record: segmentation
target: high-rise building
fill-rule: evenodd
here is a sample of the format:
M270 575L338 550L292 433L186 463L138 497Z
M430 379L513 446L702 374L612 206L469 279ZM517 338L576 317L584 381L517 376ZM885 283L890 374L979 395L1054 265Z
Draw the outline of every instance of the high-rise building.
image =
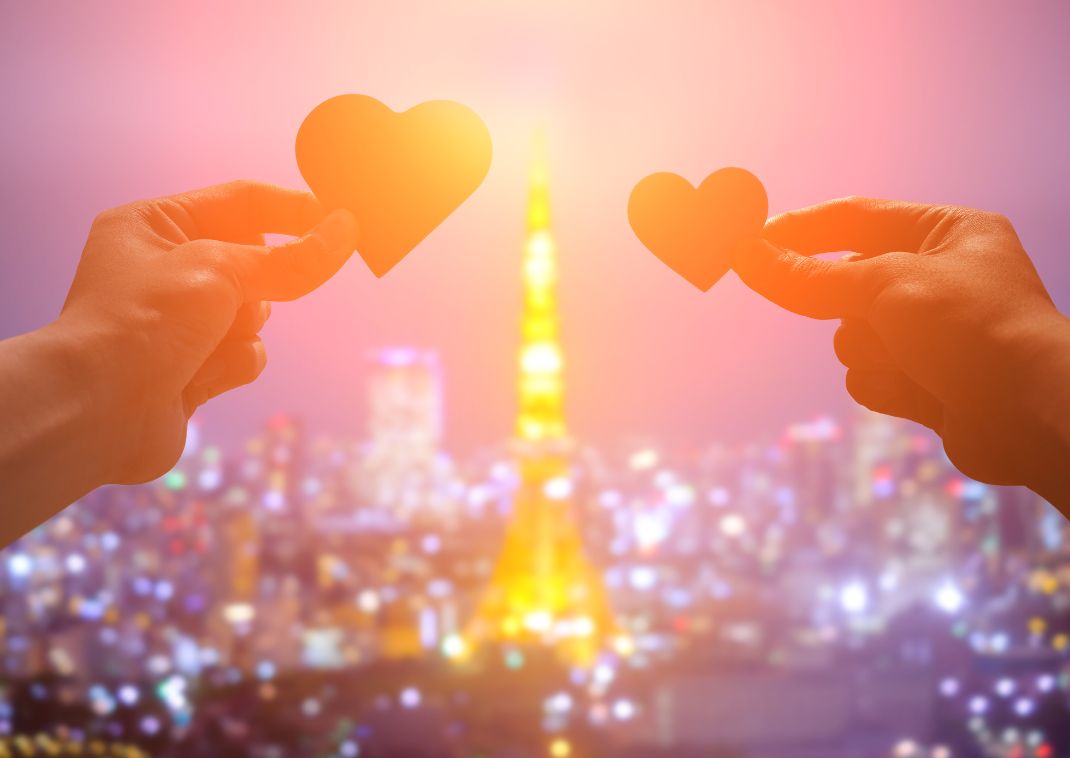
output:
M369 448L360 470L359 489L372 505L383 507L404 519L424 508L435 507L443 489L437 485L449 472L440 448L442 433L442 380L438 356L435 352L396 347L373 353L368 386L369 398Z
M250 446L248 452L258 463L264 487L259 494L258 522L260 546L260 569L263 574L275 576L296 575L303 581L312 581L314 577L314 555L311 549L312 540L310 502L301 492L306 473L306 435L302 424L290 415L279 413L270 418L263 433Z
M438 452L442 433L442 382L438 355L433 352L398 347L379 350L372 355L372 369L369 379L369 430L372 447L370 456L385 461L408 461L420 463L433 459Z
M488 588L468 633L474 641L551 643L567 661L578 664L588 664L617 632L601 576L585 557L572 503L571 446L567 436L563 407L562 352L559 341L556 296L557 273L554 238L550 228L547 168L540 149L532 170L523 267L524 297L519 372L519 406L514 449L520 477L503 547Z
M230 507L219 520L222 532L221 566L220 575L226 577L223 589L223 603L220 608L220 617L210 621L217 631L225 653L238 665L246 669L252 665L252 633L256 620L257 585L259 576L259 531L256 519L250 509Z

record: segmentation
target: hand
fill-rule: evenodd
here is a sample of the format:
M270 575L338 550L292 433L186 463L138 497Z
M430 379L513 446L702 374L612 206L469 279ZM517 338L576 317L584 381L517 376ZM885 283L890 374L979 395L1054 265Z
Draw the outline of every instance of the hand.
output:
M826 203L770 219L763 237L741 245L734 255L734 269L747 285L780 306L811 318L843 318L834 340L835 354L847 368L846 383L851 397L871 410L920 422L939 433L950 460L966 475L993 484L1026 484L1064 509L1070 506L1070 476L1064 472L1070 449L1070 322L1058 312L1010 223L1000 215L964 208L851 198ZM840 260L816 259L808 256L837 251L855 251Z
M107 411L100 418L114 432L100 455L112 452L105 481L117 483L143 482L167 472L183 450L188 419L199 405L223 392L254 380L264 368L266 355L258 333L271 311L268 301L291 300L308 293L332 276L346 262L356 243L356 224L349 211L339 210L327 215L311 194L250 182L236 182L170 197L138 202L102 213L93 224L72 286L54 332L76 335L82 348L79 365L93 382L94 402ZM305 235L294 241L277 247L265 247L263 233Z

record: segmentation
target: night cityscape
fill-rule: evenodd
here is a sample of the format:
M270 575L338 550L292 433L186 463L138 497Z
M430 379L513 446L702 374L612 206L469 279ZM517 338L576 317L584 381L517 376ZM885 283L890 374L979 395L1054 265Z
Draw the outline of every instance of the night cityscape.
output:
M818 417L790 425L777 439L685 449L656 440L624 441L602 450L573 439L567 431L555 292L556 258L545 173L535 164L527 226L516 429L511 439L459 460L443 448L444 362L435 351L393 346L369 355L367 431L358 439L330 439L307 431L298 418L278 413L240 450L221 450L193 424L179 465L152 484L96 490L0 553L0 755L233 756L241 758L698 756L732 758L1051 758L1070 755L1070 550L1065 518L1029 491L985 486L957 474L934 435L915 425L860 410L849 418Z
M465 632L494 568L518 485L517 469L507 448L456 462L439 449L438 366L433 354L394 350L376 357L371 438L355 444L308 438L297 421L280 415L234 456L192 436L180 465L156 483L95 492L4 552L1 592L3 671L0 732L137 746L148 755L470 756L703 755L744 756L1056 756L1070 753L1067 698L1070 627L1065 519L1025 490L987 487L965 479L946 462L934 437L906 423L865 413L843 424L827 418L793 425L778 441L731 449L718 446L671 455L654 446L577 451L569 479L551 484L551 496L571 499L589 559L600 568L621 634L587 666L572 665L539 644L471 646Z

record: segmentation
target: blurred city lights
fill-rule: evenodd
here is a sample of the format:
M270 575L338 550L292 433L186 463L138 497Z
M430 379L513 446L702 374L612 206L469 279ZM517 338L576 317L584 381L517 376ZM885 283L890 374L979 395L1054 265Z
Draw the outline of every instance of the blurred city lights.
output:
M378 594L373 590L362 590L358 596L357 603L360 609L367 614L374 614L379 610L380 604L380 599Z
M960 684L956 678L948 677L940 681L940 692L946 697L953 697L959 693L960 689Z
M464 657L468 652L468 646L464 638L459 635L454 633L446 636L442 642L442 652L445 657L452 659L458 659Z
M629 459L629 464L632 469L638 471L644 471L652 469L658 464L659 458L658 452L652 448L648 448L634 452Z
M974 695L969 701L968 707L971 712L979 715L985 713L988 708L988 699L980 695Z
M72 553L65 558L65 565L68 572L74 574L79 574L85 570L87 563L85 557L79 553Z
M561 738L556 738L550 742L549 753L552 758L568 758L572 752L571 744L567 739Z
M8 557L7 562L8 570L12 577L21 578L29 576L33 570L33 561L28 555L21 553L14 553Z
M412 687L406 687L400 692L399 701L404 708L411 709L418 707L421 702L421 694L418 688Z
M840 592L839 598L842 608L848 613L853 614L857 614L865 612L869 605L869 594L865 585L857 581L852 581L844 586Z
M118 700L125 705L129 706L133 706L137 704L140 698L140 694L136 685L128 684L124 684L118 689L117 694Z
M939 608L947 613L952 614L959 612L965 603L965 597L959 588L953 582L945 581L936 591L934 597L936 603Z
M573 485L571 480L567 477L557 477L547 481L544 487L544 493L546 497L552 500L564 500L569 498L573 491Z
M999 696L1005 698L1010 696L1015 690L1016 686L1014 680L1007 678L1002 678L995 683L994 690Z
M768 709L815 691L799 671L814 671L849 694L832 718L866 719L888 750L906 745L924 757L1022 751L1022 758L1062 755L1052 721L1067 714L1062 697L1070 638L1061 614L1070 592L1062 562L1063 538L1038 509L1045 539L1037 543L1020 502L1004 507L1000 488L976 490L954 480L936 445L925 449L881 426L874 434L888 446L873 454L866 430L842 429L836 436L805 425L773 446L718 450L691 460L646 448L549 478L536 493L574 511L591 564L603 574L616 622L605 634L585 605L553 604L577 590L569 582L524 588L531 595L500 621L505 643L487 648L469 633L472 610L482 601L521 478L509 455L488 454L469 465L432 450L419 477L381 457L369 468L375 444L296 443L282 421L233 461L223 454L182 460L182 477L111 492L101 501L78 505L7 551L1 632L7 680L29 682L21 708L44 713L79 704L84 732L170 745L215 717L265 754L288 754L269 727L242 710L247 700L266 706L322 755L362 755L383 737L379 719L441 717L441 739L478 755L470 714L528 708L508 717L539 736L529 748L548 752L559 738L572 754L612 754L611 746L641 747L663 730L699 729L716 736L723 725L685 722L686 703L715 698L740 664ZM884 684L912 699L941 698L914 731L876 708ZM396 418L423 418L414 438L434 440L440 411L422 401ZM963 542L913 539L938 513ZM0 740L17 725L10 692L0 692ZM558 662L550 651L568 642L584 661ZM497 677L526 695L503 699ZM879 500L896 506L874 508L873 477L883 482ZM832 462L851 479L825 478ZM583 743L567 730L585 728ZM962 550L984 558L962 562ZM427 383L423 373L403 381Z
M635 704L631 701L627 699L619 699L612 705L612 711L614 718L623 721L629 720L634 717L636 710Z
M893 758L924 758L921 749L917 743L910 739L906 739L898 742L894 747L892 752Z
M740 537L746 530L746 523L742 516L738 514L727 514L720 519L720 529L727 537Z
M573 702L571 695L566 692L559 692L547 699L545 706L546 710L557 713L563 713L567 712L572 708Z

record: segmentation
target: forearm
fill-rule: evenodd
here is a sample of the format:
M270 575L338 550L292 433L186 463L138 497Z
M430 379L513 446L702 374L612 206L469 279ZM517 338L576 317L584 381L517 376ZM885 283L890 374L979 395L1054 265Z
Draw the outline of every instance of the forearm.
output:
M101 392L100 372L93 351L99 336L90 330L74 331L56 321L37 331L0 342L0 547L8 544L92 489L108 481L107 462L112 458L108 440L110 402L106 392Z

